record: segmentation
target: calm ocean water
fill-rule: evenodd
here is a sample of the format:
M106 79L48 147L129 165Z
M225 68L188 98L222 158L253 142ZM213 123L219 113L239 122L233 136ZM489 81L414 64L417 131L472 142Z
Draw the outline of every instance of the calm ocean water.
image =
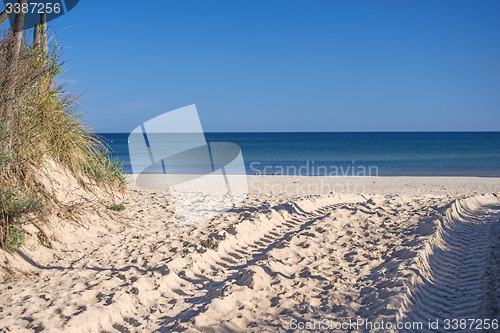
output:
M301 132L297 133L206 133L207 142L233 142L241 147L247 174L333 175L413 175L452 176L500 176L500 132L368 132L334 133ZM131 173L131 169L127 143L128 133L100 134L111 148L113 156L124 162L126 172Z

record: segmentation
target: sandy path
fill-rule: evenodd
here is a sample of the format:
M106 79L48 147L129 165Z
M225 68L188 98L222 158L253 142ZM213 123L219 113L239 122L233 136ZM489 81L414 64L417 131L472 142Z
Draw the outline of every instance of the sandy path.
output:
M424 207L419 200L406 203L398 197L360 198L354 202L328 205L314 211L304 219L292 218L300 227L290 231L274 246L265 248L265 255L249 262L232 266L239 274L233 279L220 286L217 298L204 307L203 311L194 312L167 328L199 327L209 331L232 331L250 327L254 332L285 330L291 327L292 319L302 322L312 322L325 319L342 322L357 318L375 321L379 320L394 321L405 286L404 282L411 277L410 267L420 245L418 239L425 236L432 228L433 218L442 203L436 200L433 207ZM234 319L234 308L239 308L240 316ZM385 207L398 207L398 211L381 207Z
M371 322L422 321L430 319L474 315L482 318L498 316L499 282L498 262L500 255L498 214L500 202L495 195L474 195L467 199L438 194L329 195L292 198L276 194L266 196L253 194L239 207L203 223L182 227L174 220L173 207L166 193L132 189L126 199L126 225L114 227L115 232L101 233L64 256L44 258L25 252L40 268L34 270L35 274L1 286L0 331L99 332L205 331L210 332L265 332L288 331L299 323L328 321L329 326L359 319ZM349 331L368 331L365 325Z

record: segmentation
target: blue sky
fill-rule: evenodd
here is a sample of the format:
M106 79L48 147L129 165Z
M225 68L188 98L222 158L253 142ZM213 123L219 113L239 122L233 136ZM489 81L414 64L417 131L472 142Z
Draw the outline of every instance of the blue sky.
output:
M85 92L80 102L86 120L97 132L129 132L143 122L161 113L195 103L205 131L397 131L500 130L500 1L423 0L413 1L262 0L166 1L110 1L82 0L71 12L51 22L59 42L65 46L67 89L77 93Z

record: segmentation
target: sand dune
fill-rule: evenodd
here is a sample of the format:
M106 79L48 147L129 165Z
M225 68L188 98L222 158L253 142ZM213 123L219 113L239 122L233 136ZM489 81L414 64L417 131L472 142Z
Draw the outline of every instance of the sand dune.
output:
M433 179L403 177L393 178L357 179L366 189L358 194L280 193L277 189L291 185L310 184L321 180L308 178L265 177L277 190L263 193L256 183L246 200L239 206L215 218L198 224L181 227L176 221L168 193L144 190L130 186L128 195L123 199L127 208L122 214L122 221L99 221L104 227L95 229L74 228L73 236L60 239L58 252L40 252L24 248L22 254L35 265L25 269L31 274L0 286L3 302L0 306L0 329L8 331L93 332L187 331L192 332L265 332L288 331L308 325L340 331L370 331L370 324L406 322L422 322L427 326L428 320L477 316L484 318L498 317L499 281L499 222L500 202L496 195L471 194L471 187L476 191L500 192L499 180L449 178ZM354 328L344 326L359 319L364 322ZM383 331L416 331L384 327ZM64 256L59 251L67 246Z

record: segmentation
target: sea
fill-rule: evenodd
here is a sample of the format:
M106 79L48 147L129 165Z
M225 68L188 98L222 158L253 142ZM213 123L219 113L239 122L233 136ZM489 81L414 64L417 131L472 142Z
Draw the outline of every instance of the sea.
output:
M230 142L239 145L244 162L246 174L321 176L329 175L370 176L467 176L500 177L500 132L285 132L243 133L205 133L206 142ZM132 173L128 147L128 133L100 133L101 138L109 148L112 156L123 163L125 172Z

